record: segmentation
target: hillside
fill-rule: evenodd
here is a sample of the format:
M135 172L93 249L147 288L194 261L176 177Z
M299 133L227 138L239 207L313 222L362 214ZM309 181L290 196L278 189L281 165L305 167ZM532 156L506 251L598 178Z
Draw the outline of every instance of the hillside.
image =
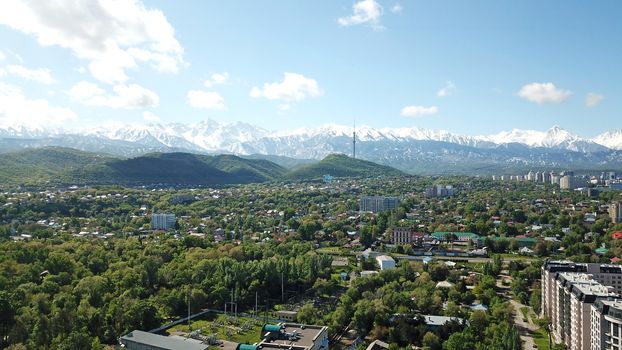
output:
M314 179L321 178L323 175L328 174L334 177L366 177L389 176L400 176L406 174L394 168L359 159L355 159L341 154L330 154L320 161L316 163L300 167L286 174L284 178L291 179Z
M243 155L240 157L247 159L260 159L269 161L277 164L284 168L291 170L299 167L317 162L317 160L307 159L300 159L284 156L273 155L261 154L252 154L250 155Z
M85 152L67 148L55 147L45 147L41 148L27 149L15 152L0 154L0 183L7 184L24 185L39 184L49 182L57 182L61 179L65 178L70 173L84 168L101 164L114 159L115 158L94 153Z
M278 165L265 160L251 160L229 155L210 156L185 153L154 153L127 159L121 159L63 148L39 148L10 153L0 154L0 183L16 185L33 185L46 183L65 184L110 184L133 185L159 183L166 184L211 185L261 182L279 178L286 170Z

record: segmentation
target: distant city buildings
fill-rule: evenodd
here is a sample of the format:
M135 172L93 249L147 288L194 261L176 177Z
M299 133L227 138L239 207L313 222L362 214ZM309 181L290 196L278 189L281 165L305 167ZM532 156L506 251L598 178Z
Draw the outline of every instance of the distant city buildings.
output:
M363 212L374 212L372 213L382 212L394 209L399 205L399 200L397 197L375 196L367 196L360 199L360 211Z
M450 185L437 185L425 189L425 196L429 198L436 197L450 197L454 195L455 193L455 189Z
M539 183L549 183L553 185L558 185L562 189L570 190L587 187L589 178L583 177L576 177L572 171L565 171L558 173L551 171L552 172L541 171L530 171L525 175L503 175L499 176L495 175L491 176L493 180L510 181L527 181ZM616 180L607 180L607 185L611 187L612 190L616 184ZM615 179L615 173L611 172L607 176L611 176ZM602 183L602 181L596 181L596 183ZM620 185L620 189L622 189L622 182ZM603 172L601 178L605 176Z
M564 171L559 174L559 185L560 189L573 190L582 187L584 187L588 184L580 178L575 177L574 172L570 171Z
M155 230L168 230L174 228L176 222L176 218L175 214L158 213L160 214L153 214L151 222L151 228Z

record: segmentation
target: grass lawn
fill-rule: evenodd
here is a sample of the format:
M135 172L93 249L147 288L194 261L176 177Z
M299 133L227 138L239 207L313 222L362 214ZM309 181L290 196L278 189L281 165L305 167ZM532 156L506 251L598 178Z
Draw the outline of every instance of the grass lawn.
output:
M538 350L549 350L549 339L547 333L542 329L538 329L537 331L533 333L533 335L534 341L538 348Z
M216 334L217 338L223 340L227 340L235 342L252 344L260 341L260 332L264 322L251 318L237 317L239 318L227 317L221 314L214 314L210 313L197 320L193 320L191 323L192 330L201 329L201 333L205 336ZM188 332L188 325L178 325L168 330L168 334L177 331Z
M340 247L323 247L315 250L317 253L322 254L333 254L333 255L337 254L341 254L341 250Z

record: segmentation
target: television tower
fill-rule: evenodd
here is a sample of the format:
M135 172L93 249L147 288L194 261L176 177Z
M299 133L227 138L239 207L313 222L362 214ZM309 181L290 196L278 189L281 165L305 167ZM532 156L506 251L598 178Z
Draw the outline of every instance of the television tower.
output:
M356 138L355 125L355 121L353 125L353 130L352 151L352 157L355 158L356 158Z

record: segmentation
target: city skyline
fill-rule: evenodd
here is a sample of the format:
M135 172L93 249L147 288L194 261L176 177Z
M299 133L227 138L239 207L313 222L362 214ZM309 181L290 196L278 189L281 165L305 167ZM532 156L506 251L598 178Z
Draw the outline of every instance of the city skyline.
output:
M98 125L109 121L129 123L171 122L194 123L210 118L222 122L242 121L272 130L286 130L334 123L352 126L352 121L374 127L419 127L470 135L484 135L512 129L547 130L555 124L583 137L590 137L615 128L620 108L619 67L622 49L613 44L622 31L615 18L622 6L612 1L595 4L522 2L502 5L491 1L434 3L366 0L311 3L289 3L193 2L181 6L162 1L143 1L73 4L59 2L55 4L4 2L0 7L0 125L21 122L49 126L75 126Z

